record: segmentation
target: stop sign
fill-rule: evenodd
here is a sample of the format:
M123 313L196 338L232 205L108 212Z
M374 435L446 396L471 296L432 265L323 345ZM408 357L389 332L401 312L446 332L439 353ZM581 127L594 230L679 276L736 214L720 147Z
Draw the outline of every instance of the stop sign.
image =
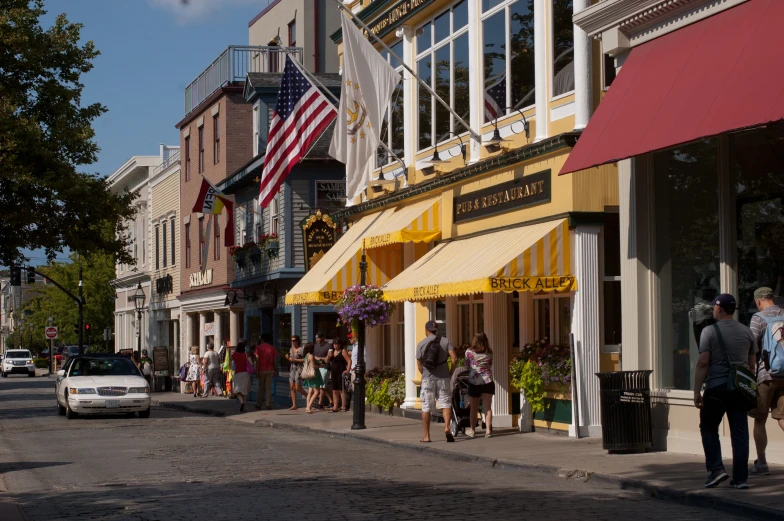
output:
M51 339L56 339L58 336L58 328L56 327L46 327L45 329L45 333L46 339L53 340Z

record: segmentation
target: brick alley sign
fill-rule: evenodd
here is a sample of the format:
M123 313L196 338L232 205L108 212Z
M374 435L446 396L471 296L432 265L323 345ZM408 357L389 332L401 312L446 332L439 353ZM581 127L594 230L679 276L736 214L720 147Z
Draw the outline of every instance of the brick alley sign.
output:
M302 221L301 226L303 233L304 252L306 260L306 270L312 269L315 265L335 243L337 239L337 228L335 223L329 216L318 211Z
M545 171L529 175L504 183L456 197L454 199L454 222L457 223L515 210L542 203L551 202L551 170Z

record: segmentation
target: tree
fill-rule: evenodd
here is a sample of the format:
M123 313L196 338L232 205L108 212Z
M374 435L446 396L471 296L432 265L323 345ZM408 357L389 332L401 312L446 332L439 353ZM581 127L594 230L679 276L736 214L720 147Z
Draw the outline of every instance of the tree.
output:
M133 216L133 193L112 194L106 181L95 174L78 172L77 167L95 163L98 149L91 123L107 109L99 103L81 106L82 76L93 68L92 60L99 54L91 40L79 46L81 24L70 24L63 14L59 15L52 26L44 30L38 21L45 12L42 0L0 0L0 223L0 264L8 265L21 260L20 248L44 249L49 260L66 248L84 255L101 252L117 255L119 262L131 262L126 248L128 240L121 223ZM106 227L110 227L113 233L105 233Z
M70 254L71 263L53 263L38 270L56 281L76 296L78 292L78 273L80 260L83 266L83 291L86 302L84 306L84 324L91 324L92 338L90 344L100 348L105 345L103 338L104 328L113 328L114 320L114 304L115 290L108 283L115 278L115 264L112 255L99 253L79 259L77 254ZM33 339L35 343L44 339L44 329L50 316L54 318L54 325L59 327L59 342L66 344L77 344L78 337L73 330L78 323L78 307L75 302L58 288L51 284L43 287L41 294L27 302L25 309L32 311L26 322L34 325ZM24 342L30 342L26 336Z

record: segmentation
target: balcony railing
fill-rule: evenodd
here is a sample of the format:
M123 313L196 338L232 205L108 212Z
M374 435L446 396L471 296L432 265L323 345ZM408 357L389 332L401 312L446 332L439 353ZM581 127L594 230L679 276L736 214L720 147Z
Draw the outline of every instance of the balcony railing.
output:
M169 149L165 151L164 160L154 169L153 174L156 174L164 170L169 166L174 163L180 160L180 149Z
M189 113L214 92L231 82L243 82L248 73L282 72L285 64L285 56L287 52L301 62L303 48L295 47L255 46L230 46L215 60L192 82L185 88L185 115Z

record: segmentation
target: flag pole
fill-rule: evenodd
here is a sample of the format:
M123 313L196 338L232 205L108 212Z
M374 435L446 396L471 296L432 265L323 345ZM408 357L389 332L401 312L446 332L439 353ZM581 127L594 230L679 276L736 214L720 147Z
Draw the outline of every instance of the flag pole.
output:
M340 0L334 0L338 7L346 13L377 42L407 70L435 99L455 117L458 122L464 126L473 138L480 142L482 141L480 136L464 121L462 117L453 110L450 105L445 102L433 89L422 80L418 76L383 40L374 33L370 29L362 20L342 4Z
M295 57L291 56L292 61L299 71L313 82L324 91L334 101L337 108L339 109L339 100L315 75L304 69ZM389 146L380 139L379 138L379 143L385 151L401 164L402 167L405 173L407 169L405 162L396 154L391 150ZM384 179L383 168L382 168L379 179ZM289 53L288 48L285 53Z

